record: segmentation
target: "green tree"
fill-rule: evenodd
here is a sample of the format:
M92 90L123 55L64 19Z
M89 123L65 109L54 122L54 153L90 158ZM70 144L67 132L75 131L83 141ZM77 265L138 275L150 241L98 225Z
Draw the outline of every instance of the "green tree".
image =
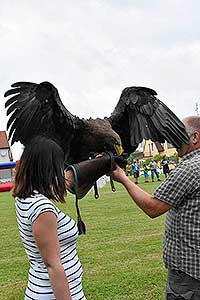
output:
M140 159L143 157L143 152L136 150L135 152L131 153L129 157L128 158L128 164L131 164L133 160Z
M157 162L159 162L163 159L164 155L158 154L157 154L152 158Z
M169 162L170 161L174 161L172 162L178 163L179 162L179 158L177 152L174 153L174 154L168 157Z
M142 167L145 165L149 165L149 164L151 160L151 158L147 158L146 160L142 162Z

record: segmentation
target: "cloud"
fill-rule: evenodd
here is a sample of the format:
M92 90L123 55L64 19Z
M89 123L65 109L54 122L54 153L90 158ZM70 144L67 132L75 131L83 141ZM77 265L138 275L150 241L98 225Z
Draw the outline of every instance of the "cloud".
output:
M1 50L0 63L1 69L0 80L2 99L0 103L0 130L5 130L7 120L4 107L3 94L10 86L14 82L23 80L37 82L47 80L51 82L58 88L62 101L69 111L81 117L100 117L109 116L116 104L124 87L134 85L153 87L158 93L158 97L162 100L181 118L195 113L195 102L199 102L199 87L200 51L199 32L200 24L199 15L200 3L196 1L179 0L173 1L127 1L100 1L95 0L85 1L69 1L59 0L55 2L32 0L28 1L22 0L18 1L2 0L0 15L0 32Z

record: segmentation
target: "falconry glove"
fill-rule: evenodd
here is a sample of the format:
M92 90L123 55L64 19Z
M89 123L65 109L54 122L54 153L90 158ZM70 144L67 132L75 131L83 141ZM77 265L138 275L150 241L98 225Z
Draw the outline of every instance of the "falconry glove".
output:
M115 191L114 185L112 179L112 172L116 167L116 162L120 167L125 167L128 161L122 155L121 157L115 156L110 152L107 152L98 157L81 162L76 164L70 165L66 168L66 171L71 170L74 176L74 186L70 189L67 190L76 195L76 207L78 219L78 224L79 234L85 233L86 231L85 225L81 219L80 212L78 205L78 199L82 199L88 192L100 177L106 174L110 176L110 179L112 190ZM95 192L95 197L98 198L97 186Z

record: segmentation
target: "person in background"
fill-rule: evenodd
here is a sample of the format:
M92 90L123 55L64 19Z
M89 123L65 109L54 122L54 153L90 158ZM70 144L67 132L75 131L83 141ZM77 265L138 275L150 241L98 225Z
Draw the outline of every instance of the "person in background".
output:
M132 164L132 171L134 178L135 185L136 184L138 184L138 181L140 173L140 164L139 159L135 160L134 160Z
M199 216L200 212L200 124L200 116L192 116L183 120L187 132L189 137L189 144L183 144L177 149L178 155L182 160L156 190L153 196L142 190L126 177L122 169L118 167L114 172L114 179L124 185L133 201L150 217L155 218L167 212L166 218L163 245L163 260L168 272L165 296L166 300L200 300L200 220Z
M159 175L157 162L155 160L151 160L149 164L149 166L151 173L152 182L154 182L154 175L156 175L157 179L157 181L161 181Z
M169 163L166 157L166 155L164 155L162 160L161 163L161 164L163 168L163 174L165 175L165 179L169 174L170 170L169 167Z
M144 164L143 167L143 171L144 175L145 183L148 183L148 177L149 177L148 173L148 169L146 164Z

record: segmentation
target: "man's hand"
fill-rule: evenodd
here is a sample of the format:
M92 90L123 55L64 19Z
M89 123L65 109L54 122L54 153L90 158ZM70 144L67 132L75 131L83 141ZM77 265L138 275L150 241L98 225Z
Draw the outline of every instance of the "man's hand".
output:
M121 154L123 155L118 156L114 155L114 160L115 162L120 168L125 169L126 169L127 163L127 154L125 153Z
M124 183L125 180L127 180L127 177L123 169L121 168L117 165L116 164L116 169L114 169L113 174L113 179L118 182L123 183Z

